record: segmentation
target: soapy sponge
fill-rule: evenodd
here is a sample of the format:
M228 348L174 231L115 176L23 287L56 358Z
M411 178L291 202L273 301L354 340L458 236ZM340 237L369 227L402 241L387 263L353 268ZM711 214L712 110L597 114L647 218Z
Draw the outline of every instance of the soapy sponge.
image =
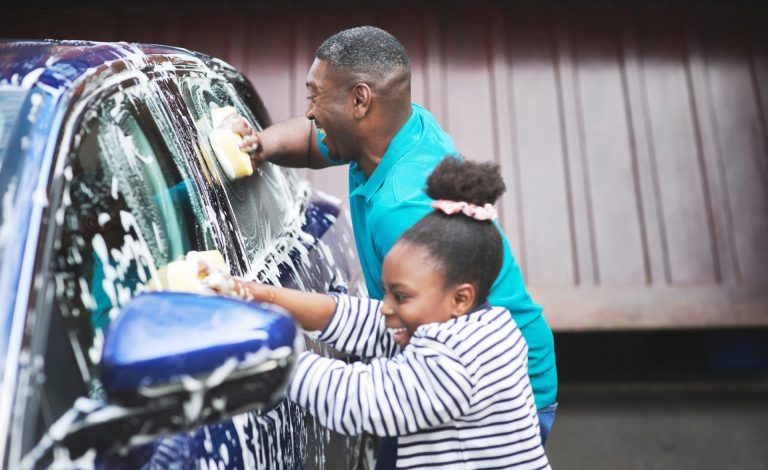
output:
M211 146L222 168L229 179L232 180L252 175L253 170L249 155L239 149L242 138L238 133L226 128L220 127L225 118L229 115L237 112L235 108L231 106L216 108L211 111L211 118L214 129L210 132L208 138Z
M228 268L222 254L217 250L210 250L206 251L189 251L184 259L171 262L159 268L156 276L151 279L149 285L152 290L200 293L211 293L202 282L210 273L216 271L227 272Z

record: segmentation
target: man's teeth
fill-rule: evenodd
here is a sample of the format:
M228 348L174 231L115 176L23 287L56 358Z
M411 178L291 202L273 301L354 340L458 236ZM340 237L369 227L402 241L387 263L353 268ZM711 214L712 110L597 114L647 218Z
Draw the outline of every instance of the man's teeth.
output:
M405 333L406 329L405 327L401 327L399 328L387 328L387 330L390 334L394 335L398 333Z

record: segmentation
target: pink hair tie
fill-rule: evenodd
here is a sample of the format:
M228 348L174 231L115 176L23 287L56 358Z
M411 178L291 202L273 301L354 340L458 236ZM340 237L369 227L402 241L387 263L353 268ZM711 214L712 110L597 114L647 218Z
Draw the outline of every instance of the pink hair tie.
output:
M497 212L491 203L487 203L482 206L480 206L462 201L436 200L431 203L431 207L441 211L448 215L456 214L460 212L473 219L480 221L495 220L497 217Z

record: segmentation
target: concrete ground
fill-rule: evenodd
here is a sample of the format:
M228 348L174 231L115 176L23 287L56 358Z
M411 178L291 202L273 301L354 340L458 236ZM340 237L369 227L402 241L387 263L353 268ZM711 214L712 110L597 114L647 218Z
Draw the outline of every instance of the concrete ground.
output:
M734 381L714 381L674 383L661 381L640 383L608 382L561 383L559 398L560 405L547 447L553 469L583 470L681 470L768 470L768 378Z

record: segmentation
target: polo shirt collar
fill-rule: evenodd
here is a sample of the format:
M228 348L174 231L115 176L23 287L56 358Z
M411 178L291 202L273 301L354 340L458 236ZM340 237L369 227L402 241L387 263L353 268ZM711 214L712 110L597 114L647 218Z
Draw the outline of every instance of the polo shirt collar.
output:
M403 126L391 141L380 162L366 182L364 174L355 161L350 163L350 176L359 185L350 193L350 197L359 196L364 198L367 203L383 184L391 168L418 142L423 130L423 123L413 104L411 114Z

